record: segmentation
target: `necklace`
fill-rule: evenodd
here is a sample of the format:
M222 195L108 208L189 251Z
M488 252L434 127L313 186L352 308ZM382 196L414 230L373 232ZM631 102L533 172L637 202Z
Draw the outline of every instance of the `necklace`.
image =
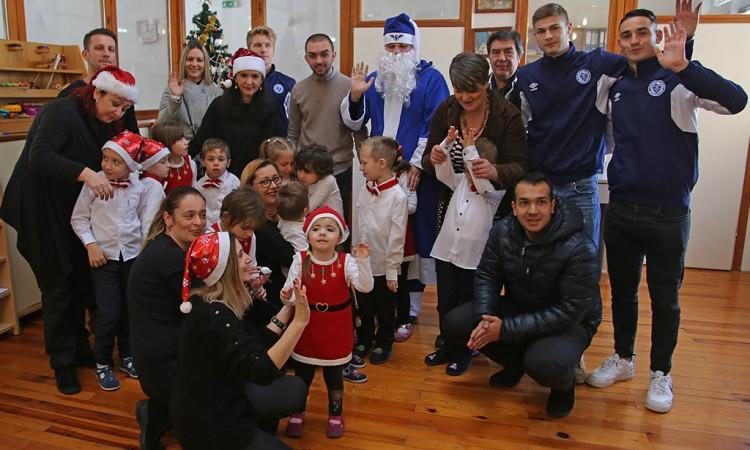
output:
M481 128L478 129L476 133L476 137L480 136L485 128L488 120L489 110L489 105L490 99L488 94L484 103L483 116ZM462 109L461 116L461 121L462 135L466 134L470 128L468 125L468 123L465 112Z

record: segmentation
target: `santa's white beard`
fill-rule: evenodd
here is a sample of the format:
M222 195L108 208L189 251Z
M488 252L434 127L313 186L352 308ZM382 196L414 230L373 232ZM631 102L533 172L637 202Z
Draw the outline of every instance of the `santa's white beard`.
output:
M404 105L408 105L410 101L410 94L416 87L416 72L419 61L413 48L410 52L395 54L383 50L379 58L378 73L375 83L376 90L385 98L393 97L401 101Z

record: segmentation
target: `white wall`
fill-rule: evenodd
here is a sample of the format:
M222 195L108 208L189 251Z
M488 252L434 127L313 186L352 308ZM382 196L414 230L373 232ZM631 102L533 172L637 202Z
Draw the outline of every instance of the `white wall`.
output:
M690 267L695 267L728 270L731 266L746 158L750 126L750 106L736 116L722 116L701 110L699 121L699 159L700 177L692 195L692 224L686 264ZM750 24L701 24L697 32L694 59L725 77L741 85L746 91L750 91L750 73L747 69L747 62L750 58L750 39L740 38L750 33ZM748 258L748 245L745 247L745 270L750 270Z

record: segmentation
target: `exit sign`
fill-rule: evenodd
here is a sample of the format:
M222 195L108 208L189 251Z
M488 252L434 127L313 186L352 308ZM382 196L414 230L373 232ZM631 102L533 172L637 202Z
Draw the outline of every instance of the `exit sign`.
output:
M223 0L222 2L222 6L225 8L236 8L240 6L239 4L239 0Z

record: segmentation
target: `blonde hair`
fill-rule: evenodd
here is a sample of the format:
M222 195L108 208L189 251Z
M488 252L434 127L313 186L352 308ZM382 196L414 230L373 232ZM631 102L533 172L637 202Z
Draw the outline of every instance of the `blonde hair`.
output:
M216 302L222 303L234 312L238 319L242 319L246 311L252 304L252 298L239 277L239 263L236 251L236 239L230 232L230 248L227 263L223 273L219 279L215 284L203 286L191 289L190 295L196 295L202 297L207 303Z
M260 146L259 151L259 159L269 159L275 163L278 159L281 153L285 151L291 152L294 156L294 146L286 138L280 137L273 137L263 141Z
M178 80L182 82L185 78L185 74L186 60L189 52L193 49L198 49L202 52L204 60L204 69L202 78L202 82L208 85L212 84L213 82L211 74L211 64L209 55L205 47L197 40L191 40L185 44L181 53L179 69Z
M260 25L262 26L257 26L248 31L246 35L246 44L248 49L250 48L250 44L253 37L257 35L263 35L269 38L273 42L274 48L277 38L276 34L272 28L264 25Z
M255 180L255 175L258 170L262 168L270 165L276 168L275 164L271 160L267 159L255 159L247 164L243 170L240 177L241 186L247 186L252 188L252 185Z

